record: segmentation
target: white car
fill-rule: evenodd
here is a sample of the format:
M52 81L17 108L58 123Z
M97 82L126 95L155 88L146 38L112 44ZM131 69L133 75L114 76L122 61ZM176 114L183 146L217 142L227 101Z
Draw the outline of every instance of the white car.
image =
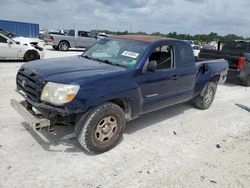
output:
M193 49L194 55L197 59L199 57L200 49L201 49L200 46L196 45L191 45Z
M23 42L16 41L5 36L1 34L0 35L0 60L4 60L8 59L13 60L19 60L30 61L44 58L44 50L43 48L38 46L36 42L31 42L29 41L25 43L22 41Z
M27 44L36 45L40 47L45 48L45 42L42 40L38 38L34 38L20 37L16 37L12 38L13 40L20 43L21 44Z

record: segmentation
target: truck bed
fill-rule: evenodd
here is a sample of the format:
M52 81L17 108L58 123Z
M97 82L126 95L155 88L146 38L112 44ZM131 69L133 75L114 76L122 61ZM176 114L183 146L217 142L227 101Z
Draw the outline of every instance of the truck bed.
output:
M223 59L227 60L229 64L229 68L232 69L237 69L237 65L240 55L242 55L242 52L240 51L222 50L216 50L206 49L202 49L199 56L200 56L200 60L211 59Z

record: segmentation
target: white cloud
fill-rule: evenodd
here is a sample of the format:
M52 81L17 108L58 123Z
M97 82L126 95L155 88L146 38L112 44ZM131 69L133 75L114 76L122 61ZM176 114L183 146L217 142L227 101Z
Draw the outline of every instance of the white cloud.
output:
M0 18L9 20L24 21L38 23L43 27L52 28L70 28L95 29L97 24L98 29L123 30L129 30L130 22L134 31L145 31L149 33L158 31L165 33L175 31L179 33L187 33L191 34L216 32L222 34L234 33L239 35L250 36L250 17L246 16L250 7L250 4L243 0L234 1L234 0L148 0L90 0L86 1L78 0L14 0L10 1L4 0L0 0Z

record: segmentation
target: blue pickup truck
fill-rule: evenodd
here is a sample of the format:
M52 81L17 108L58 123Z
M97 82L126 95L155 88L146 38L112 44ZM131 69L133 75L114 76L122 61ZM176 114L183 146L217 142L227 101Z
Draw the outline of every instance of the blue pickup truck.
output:
M75 125L75 134L83 149L90 153L97 154L107 151L114 147L122 136L126 122L134 119L143 114L156 110L187 101L192 100L195 106L201 109L205 109L209 108L213 101L216 91L217 85L223 83L227 77L228 63L224 59L200 62L195 62L193 51L190 45L186 42L173 39L169 39L152 36L133 35L129 36L124 35L103 39L85 51L82 55L73 57L55 59L41 60L36 61L22 65L16 76L17 91L26 99L20 102L12 99L11 104L25 119L29 123L33 125L36 129L47 128L51 130L53 126L62 123Z

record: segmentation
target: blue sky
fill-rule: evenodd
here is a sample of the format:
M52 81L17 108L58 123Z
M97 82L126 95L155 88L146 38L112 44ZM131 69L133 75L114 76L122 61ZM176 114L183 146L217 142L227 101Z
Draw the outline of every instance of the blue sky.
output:
M38 23L43 27L51 29L64 28L71 28L89 30L97 28L118 31L130 30L130 23L132 26L132 31L144 31L150 33L158 31L163 33L167 33L175 31L178 33L193 34L216 32L223 35L230 33L246 36L250 36L250 18L249 14L250 6L250 1L244 0L156 0L0 0L0 19Z

